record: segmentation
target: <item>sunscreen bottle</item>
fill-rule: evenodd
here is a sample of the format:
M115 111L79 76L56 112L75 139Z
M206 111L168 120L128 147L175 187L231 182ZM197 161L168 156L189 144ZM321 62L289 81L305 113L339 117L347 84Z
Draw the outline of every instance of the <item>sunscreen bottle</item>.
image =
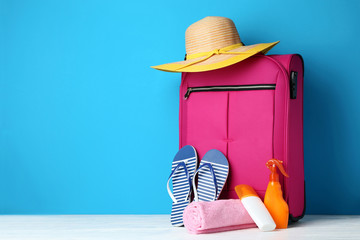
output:
M283 228L287 228L289 215L289 210L288 205L284 200L279 179L279 175L276 170L276 167L278 167L280 171L284 176L289 177L287 173L286 173L282 164L284 162L274 159L270 159L265 165L270 169L271 173L270 175L270 179L265 195L264 199L264 203L271 215L276 224L276 228L280 229Z
M243 184L235 186L235 190L243 205L245 209L246 209L250 216L261 231L271 231L275 229L276 225L267 209L255 191L251 186Z

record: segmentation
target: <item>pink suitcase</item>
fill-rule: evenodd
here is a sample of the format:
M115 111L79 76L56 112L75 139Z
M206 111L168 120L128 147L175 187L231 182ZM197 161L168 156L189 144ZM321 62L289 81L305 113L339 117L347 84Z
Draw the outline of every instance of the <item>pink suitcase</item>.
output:
M280 180L283 190L284 198L289 205L290 219L296 221L303 217L305 210L305 198L303 148L303 61L301 55L273 55L267 56L258 54L242 62L220 69L211 71L194 73L183 73L180 89L180 148L186 145L191 145L195 147L200 159L209 149L218 149L227 157L230 165L229 177L220 197L224 199L237 198L234 187L239 184L247 184L252 186L263 199L268 184L270 171L266 168L265 163L272 158L283 160L285 169L291 177L285 179L280 173Z

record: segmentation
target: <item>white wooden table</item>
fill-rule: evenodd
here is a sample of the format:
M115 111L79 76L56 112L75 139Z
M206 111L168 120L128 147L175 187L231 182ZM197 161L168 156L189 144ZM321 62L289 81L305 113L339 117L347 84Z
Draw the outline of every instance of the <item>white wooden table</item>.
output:
M2 215L0 218L0 239L17 239L21 240L32 239L44 239L48 240L55 239L97 239L102 240L113 239L136 240L143 239L170 240L174 239L185 240L210 240L214 239L218 240L235 239L233 240L249 239L253 240L260 239L282 240L289 239L295 240L300 239L309 239L313 240L330 239L360 239L360 216L308 215L303 219L297 223L292 225L287 229L270 232L261 232L256 228L210 234L194 235L187 233L185 228L172 227L169 222L169 215L26 215Z

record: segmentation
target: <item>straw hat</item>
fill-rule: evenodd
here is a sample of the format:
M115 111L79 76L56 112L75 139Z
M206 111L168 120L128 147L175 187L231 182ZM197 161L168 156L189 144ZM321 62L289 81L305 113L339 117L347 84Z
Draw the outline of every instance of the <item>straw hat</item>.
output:
M260 52L266 54L272 47L276 45L279 41L271 43L263 43L245 46L241 41L235 25L231 19L223 17L205 17L205 18L189 26L185 33L186 49L186 57L184 61L182 61L155 66L151 67L159 70L171 72L199 72L217 69L231 65L250 57Z

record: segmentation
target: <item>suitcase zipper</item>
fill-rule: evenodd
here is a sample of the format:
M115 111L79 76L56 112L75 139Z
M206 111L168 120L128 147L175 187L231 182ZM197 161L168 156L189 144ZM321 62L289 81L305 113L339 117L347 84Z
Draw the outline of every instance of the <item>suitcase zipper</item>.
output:
M185 92L184 99L186 100L192 92L198 92L217 91L237 91L256 90L275 90L276 84L258 84L254 85L237 85L217 86L212 86L194 87L190 87L188 88L186 94Z

